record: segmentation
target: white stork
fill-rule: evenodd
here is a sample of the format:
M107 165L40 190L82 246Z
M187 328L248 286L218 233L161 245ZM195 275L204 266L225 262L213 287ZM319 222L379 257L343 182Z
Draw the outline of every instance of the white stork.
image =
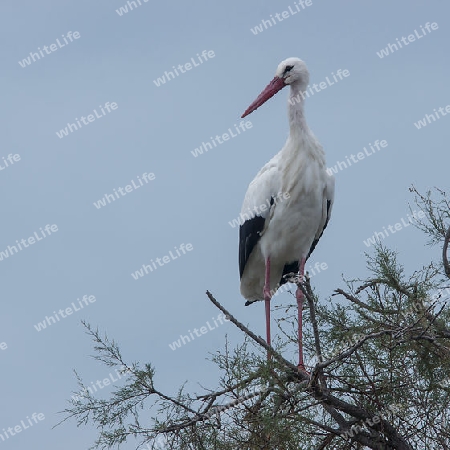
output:
M289 281L289 274L298 272L298 280L303 281L305 264L318 242L330 218L334 197L334 177L326 171L325 155L322 147L306 123L303 104L304 94L309 82L309 73L304 62L298 58L291 57L279 64L274 78L242 115L242 118L254 111L284 87L290 85L290 96L288 104L288 111L290 134L282 150L269 161L259 172L249 186L242 206L241 217L248 217L248 210L257 212L240 226L239 263L241 281L240 290L248 305L258 300L265 299L267 342L270 346L270 301L272 296L281 285ZM305 371L303 360L302 325L303 293L297 286L296 296L298 312L299 370Z

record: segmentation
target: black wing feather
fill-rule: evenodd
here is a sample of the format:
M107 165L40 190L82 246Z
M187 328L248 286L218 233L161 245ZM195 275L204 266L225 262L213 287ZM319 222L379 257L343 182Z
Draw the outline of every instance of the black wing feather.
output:
M246 265L252 251L261 237L260 233L264 228L265 220L266 219L260 216L256 216L246 221L240 226L239 247L239 262L240 277L241 279ZM292 273L297 274L299 270L299 261L294 261L284 266L283 271L279 285L280 286L288 282L289 278L285 276ZM331 204L331 200L327 200L327 218L319 238L314 240L310 248L307 258L308 259L314 250L329 222L329 212Z
M306 259L308 259L314 250L316 246L323 234L323 233L327 226L329 221L329 212L331 204L331 200L327 200L327 218L325 222L324 226L320 235L319 238L314 240L311 246L310 250Z
M246 221L240 226L239 239L239 262L240 278L242 278L246 264L249 258L252 251L261 237L260 233L264 228L265 220L266 219L260 216L256 216Z

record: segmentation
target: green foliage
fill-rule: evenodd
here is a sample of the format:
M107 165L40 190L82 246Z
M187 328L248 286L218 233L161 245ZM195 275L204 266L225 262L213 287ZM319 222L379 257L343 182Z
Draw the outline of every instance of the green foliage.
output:
M399 255L379 244L368 257L368 279L347 281L345 289L336 289L330 301L322 302L314 295L308 279L302 286L310 307L306 310L304 345L306 354L315 356L309 363L310 376L300 372L284 355L296 340L294 315L285 314L278 324L284 336L271 351L272 358L268 361L266 355L267 345L233 317L208 293L210 299L243 333L243 342L232 350L228 344L209 359L222 371L216 387L199 395L186 392L183 385L174 397L160 392L155 385L155 369L149 364L126 364L117 345L85 324L87 331L95 342L96 358L108 366L120 368L127 376L125 384L115 389L108 400L98 399L89 393L79 377L80 392L65 411L65 419L74 418L78 425L94 424L99 429L99 436L92 449L107 449L118 446L134 436L145 449L208 450L276 450L414 449L439 450L450 448L450 286L444 263L432 262L409 275L401 265ZM429 193L424 198L414 190L429 222L418 225L436 244L446 245L449 224L448 201L443 197L435 204ZM143 415L151 426L141 425ZM162 436L164 443L162 447L157 440Z

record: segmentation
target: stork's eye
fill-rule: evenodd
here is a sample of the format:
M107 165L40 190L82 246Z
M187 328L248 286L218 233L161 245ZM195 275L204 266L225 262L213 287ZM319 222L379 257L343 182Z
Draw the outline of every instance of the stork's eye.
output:
M284 71L284 74L288 73L291 69L293 69L294 66L293 65L289 65L288 67L287 65Z

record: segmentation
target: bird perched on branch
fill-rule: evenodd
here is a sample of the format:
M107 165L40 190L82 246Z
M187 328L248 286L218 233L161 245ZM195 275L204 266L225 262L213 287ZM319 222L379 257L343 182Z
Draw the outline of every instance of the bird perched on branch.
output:
M244 199L240 217L249 217L240 227L239 248L240 289L247 305L259 300L265 300L267 344L271 343L270 328L270 301L272 296L281 285L291 280L288 275L297 273L297 282L303 282L306 261L312 253L329 221L334 199L334 176L326 171L325 155L322 147L307 125L304 114L304 104L305 92L309 82L309 73L304 62L298 58L291 57L280 63L273 79L243 114L242 118L251 113L286 86L290 86L288 105L288 114L290 133L284 146L259 172L250 184ZM296 296L298 309L299 369L304 371L302 336L302 313L304 296L301 288L297 287ZM256 212L251 216L247 215L249 210Z

